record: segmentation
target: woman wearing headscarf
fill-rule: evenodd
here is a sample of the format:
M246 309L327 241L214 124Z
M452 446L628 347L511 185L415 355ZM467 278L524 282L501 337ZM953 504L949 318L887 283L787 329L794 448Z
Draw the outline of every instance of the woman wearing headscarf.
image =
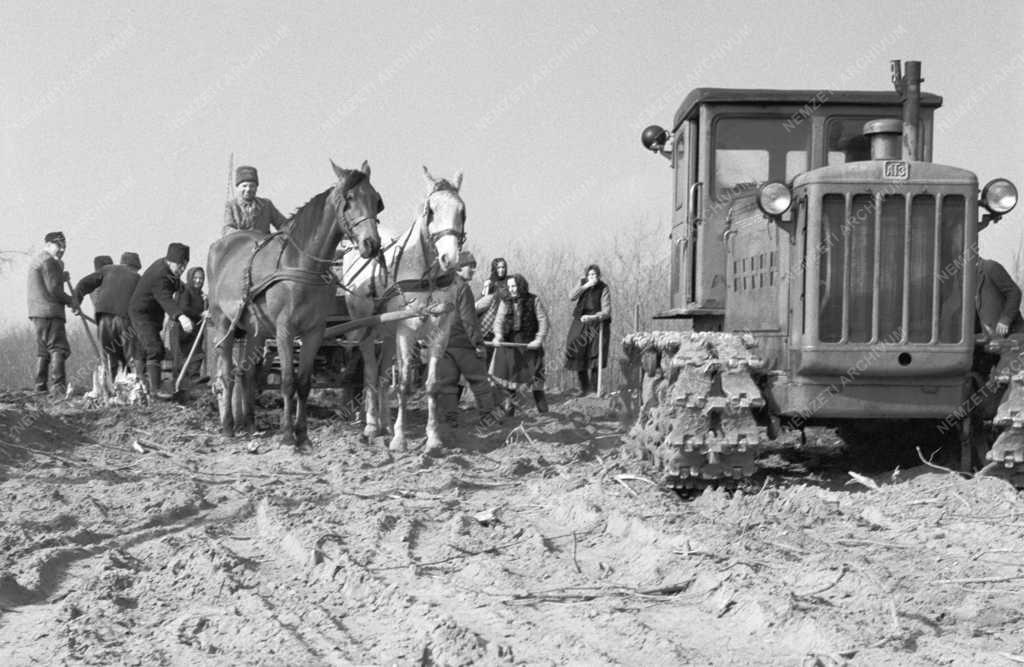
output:
M548 412L544 387L545 377L543 344L548 332L548 316L542 301L529 291L528 282L520 273L507 278L507 297L499 301L493 329L496 348L491 366L491 379L496 386L505 389L506 395L503 405L506 414L513 415L515 410L514 399L516 393L520 388L531 387L538 412Z
M490 276L485 282L480 298L475 301L475 308L480 321L481 329L484 333L484 341L488 342L493 340L493 329L498 307L501 301L507 298L507 261L503 258L499 257L492 260ZM486 361L489 366L493 356L495 348L487 346L486 351Z
M205 270L201 267L194 267L188 270L184 283L177 293L176 300L183 313L192 321L193 329L191 333L185 333L177 321L171 323L171 346L173 357L173 377L177 379L199 332L199 327L206 309L206 299L202 292L205 281ZM198 377L200 359L194 357L189 364L189 371L186 376L189 381ZM203 349L201 340L197 349Z
M600 358L602 368L607 367L610 333L611 314L610 291L608 287L601 279L601 269L595 264L591 264L586 269L584 276L570 294L570 300L575 302L572 321L567 338L565 353L565 369L577 371L580 387L580 396L585 395L596 389L597 371Z
M492 260L490 275L484 282L481 296L486 296L492 294L500 288L504 288L508 275L507 271L508 267L507 262L503 257L499 257Z

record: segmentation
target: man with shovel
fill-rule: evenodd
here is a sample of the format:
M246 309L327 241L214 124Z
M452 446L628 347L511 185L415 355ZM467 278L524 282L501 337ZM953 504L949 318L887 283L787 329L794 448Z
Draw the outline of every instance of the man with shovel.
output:
M115 378L120 368L126 368L135 357L135 336L129 318L129 303L140 278L141 261L136 252L125 252L121 255L120 264L104 266L93 273L82 278L75 287L75 296L80 301L87 295L91 295L95 310L100 344L106 355L111 379ZM141 374L142 370L138 368L137 373Z
M27 296L29 317L35 328L37 351L37 365L35 379L36 392L46 392L49 388L53 397L61 398L66 392L66 377L65 362L70 353L65 324L66 319L64 309L69 306L77 316L79 312L77 302L62 289L66 278L62 258L66 250L66 240L63 232L50 232L44 236L44 249L32 259L29 266Z
M130 318L138 339L145 368L148 388L151 396L170 401L173 395L161 390L161 362L165 355L161 332L165 314L179 323L186 334L193 332L193 323L184 313L173 296L180 286L179 278L189 262L189 246L174 242L169 245L165 257L157 260L144 272L133 293L129 305Z
M478 263L469 251L463 251L459 254L455 280L455 313L444 356L439 360L436 371L437 404L447 425L454 430L458 425L458 403L460 392L459 382L460 374L465 377L476 400L481 425L487 426L495 420L494 410L495 406L493 391L488 381L487 368L484 361L483 335L475 309L473 294L469 284Z

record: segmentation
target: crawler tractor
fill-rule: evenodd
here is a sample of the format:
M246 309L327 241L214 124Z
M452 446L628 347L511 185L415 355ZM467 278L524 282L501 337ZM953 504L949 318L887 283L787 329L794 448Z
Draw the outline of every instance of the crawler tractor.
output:
M978 232L1015 208L1018 190L1008 180L996 178L980 188L974 172L932 162L934 115L943 99L921 91L920 62L891 62L895 92L759 90L698 88L684 98L670 132L653 125L642 131L643 146L669 159L674 175L671 251L670 308L654 317L689 319L693 330L638 332L625 337L624 350L642 391L642 408L628 438L655 462L668 486L695 487L747 479L757 470L757 456L770 440L814 426L870 435L901 430L926 445L950 439L963 469L984 463L1018 482L1024 475L1024 340L983 331L975 316Z

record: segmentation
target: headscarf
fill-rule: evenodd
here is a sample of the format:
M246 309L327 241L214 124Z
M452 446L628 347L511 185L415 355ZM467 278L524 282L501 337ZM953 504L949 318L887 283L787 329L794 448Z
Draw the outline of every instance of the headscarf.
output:
M523 303L527 297L531 296L529 290L529 285L527 279L521 274L517 273L510 276L515 282L517 286L518 296L512 297L509 291L506 298L512 309L513 319L512 331L519 331L522 327Z
M197 272L202 272L204 275L204 285L205 283L205 271L203 267L198 266L187 269L185 286L188 291L202 295L202 289L196 289L193 285L193 278Z
M508 273L508 262L502 257L498 257L492 260L489 281L489 285L487 290L487 294L490 294L505 287L505 282L510 276ZM506 275L503 277L498 277L497 272L497 267L499 263L505 263Z

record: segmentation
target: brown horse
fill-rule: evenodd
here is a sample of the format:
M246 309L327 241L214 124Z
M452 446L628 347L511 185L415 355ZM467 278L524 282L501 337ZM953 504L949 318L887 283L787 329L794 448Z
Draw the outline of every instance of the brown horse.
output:
M426 385L428 404L427 449L442 446L436 403L436 365L445 352L454 313L454 270L465 235L466 208L459 192L462 180L461 171L451 180L435 178L423 167L428 189L427 195L412 226L385 251L386 262L362 262L346 263L343 273L347 287L346 301L352 318L362 318L381 312L398 311L412 306L425 309L430 315L381 325L377 330L357 335L364 363L364 398L366 417L364 436L371 439L380 433L382 420L386 424L389 411L380 388L380 371L390 366L392 355L396 354L398 410L390 447L391 451L405 451L406 443L404 426L407 395L417 340L426 342L429 352ZM379 331L383 339L381 359L378 359L374 342Z
M306 408L315 356L323 340L326 318L334 307L336 278L329 272L336 248L344 237L354 244L365 259L377 255L380 249L377 214L383 209L382 199L370 183L370 166L364 161L361 170L345 170L331 163L339 182L295 211L284 231L267 236L251 230L231 233L212 244L208 256L210 326L219 351L213 385L218 402L222 433L232 437L237 429L250 433L254 428L255 373L264 340L275 336L281 369L281 391L284 401L280 431L283 442L304 450L308 447ZM293 369L293 342L298 338L301 346L297 374ZM237 363L232 352L239 351Z

